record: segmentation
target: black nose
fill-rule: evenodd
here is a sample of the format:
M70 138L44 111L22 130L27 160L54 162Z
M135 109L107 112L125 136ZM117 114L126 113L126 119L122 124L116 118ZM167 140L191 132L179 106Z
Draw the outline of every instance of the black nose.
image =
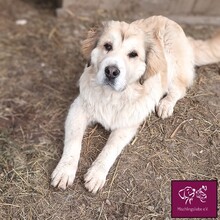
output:
M120 72L120 70L115 66L107 66L105 69L105 73L106 77L110 80L114 79L119 76Z

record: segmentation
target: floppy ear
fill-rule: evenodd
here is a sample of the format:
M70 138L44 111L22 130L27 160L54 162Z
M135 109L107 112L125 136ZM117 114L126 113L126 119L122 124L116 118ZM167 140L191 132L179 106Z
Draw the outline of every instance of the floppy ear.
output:
M160 40L157 38L160 38L156 35L155 35L150 43L148 41L146 48L146 61L145 59L146 65L146 70L142 77L140 79L140 84L142 84L143 85L145 80L150 77L158 73L160 73L162 78L162 83L166 83L166 79L167 65L166 61L163 47Z
M84 56L87 60L90 60L90 56L92 51L96 46L101 35L102 31L103 28L101 27L97 27L90 29L87 34L87 37L82 43L81 49Z

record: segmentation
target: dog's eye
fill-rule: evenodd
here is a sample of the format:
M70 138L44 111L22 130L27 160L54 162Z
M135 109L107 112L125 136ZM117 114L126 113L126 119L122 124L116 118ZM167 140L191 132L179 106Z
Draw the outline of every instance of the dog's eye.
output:
M106 43L105 42L104 47L106 50L107 51L111 51L113 49L112 44L108 43Z
M128 54L129 58L134 58L138 56L137 52L135 51L133 51Z

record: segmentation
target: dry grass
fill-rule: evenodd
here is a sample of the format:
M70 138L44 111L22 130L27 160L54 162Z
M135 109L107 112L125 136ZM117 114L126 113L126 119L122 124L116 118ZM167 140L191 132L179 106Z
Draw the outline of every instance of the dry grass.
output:
M98 126L89 128L83 141L83 149L79 167L74 185L66 191L61 191L50 187L50 175L61 155L63 138L63 123L70 103L78 93L77 82L84 65L79 45L87 28L107 16L100 13L92 19L77 17L70 17L64 20L56 19L50 7L19 0L15 2L11 0L6 1L0 0L0 133L0 215L2 219L138 219L170 219L170 187L172 179L211 179L220 178L220 153L219 124L220 114L219 65L213 65L197 68L198 76L195 84L186 97L176 105L174 116L169 119L162 120L153 115L146 120L133 142L124 150L111 170L106 184L103 190L94 196L87 192L83 185L83 175L101 150L109 134L102 127ZM186 27L187 33L200 37L206 37L213 28L209 27ZM15 25L15 19L25 18L29 22L24 26ZM125 15L120 14L120 19L133 20L132 12ZM106 17L119 17L116 11Z

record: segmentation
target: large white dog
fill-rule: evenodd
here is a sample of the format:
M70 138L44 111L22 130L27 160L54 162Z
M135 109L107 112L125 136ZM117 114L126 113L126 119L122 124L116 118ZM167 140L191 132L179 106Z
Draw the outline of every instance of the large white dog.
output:
M136 133L140 125L150 113L156 109L159 117L164 118L171 116L176 102L184 96L188 87L193 84L194 74L194 66L207 64L220 61L220 34L206 41L196 40L186 37L181 27L176 23L162 16L155 16L144 20L139 20L129 24L124 22L112 21L104 23L102 27L89 31L88 37L83 44L83 50L84 54L88 60L88 64L85 68L80 80L80 93L71 106L65 124L65 137L63 155L57 166L52 174L52 185L64 189L73 184L79 160L83 135L86 128L91 122L98 122L107 129L111 130L111 134L104 148L85 175L85 187L90 191L95 193L103 187L109 170L124 147L129 143Z

